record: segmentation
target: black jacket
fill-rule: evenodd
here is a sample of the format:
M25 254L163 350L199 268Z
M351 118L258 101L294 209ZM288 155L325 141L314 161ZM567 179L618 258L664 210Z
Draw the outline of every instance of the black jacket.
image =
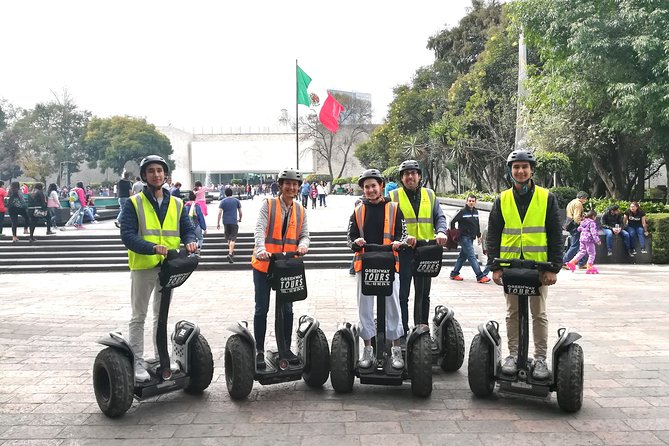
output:
M451 221L450 225L450 229L454 229L457 222L458 224L458 228L462 235L468 236L472 238L481 237L478 210L475 208L470 209L468 206L464 206L454 217Z
M605 212L602 214L601 221L601 227L604 228L610 229L614 228L617 223L622 229L624 226L624 213L619 213L616 215L613 214L610 208L607 208Z
M560 271L562 266L562 229L560 225L560 220L558 204L556 197L549 192L545 224L547 239L548 261L554 264L552 271L556 273ZM488 225L488 230L486 240L486 245L488 252L488 265L491 270L499 269L492 265L494 259L500 257L500 250L502 231L505 226L504 220L501 209L499 196L495 201L489 216ZM519 195L515 189L513 189L513 194L522 221L524 218L535 190L534 183L529 192L524 195Z
M362 201L362 205L366 206L365 213L365 220L363 224L364 238L366 243L383 244L383 229L385 214L385 204L391 200L387 197L379 203L375 204L370 203L365 199ZM403 241L407 238L406 224L402 213L398 206L393 237L393 241ZM355 219L355 211L351 216L349 222L347 238L347 244L352 250L357 251L361 248L352 242L360 237L360 232Z

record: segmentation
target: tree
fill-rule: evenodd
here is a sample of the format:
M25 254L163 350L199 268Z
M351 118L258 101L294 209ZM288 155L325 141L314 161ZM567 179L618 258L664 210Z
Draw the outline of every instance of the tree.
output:
M145 156L152 154L163 156L172 170L175 163L168 158L173 152L171 144L168 138L157 130L155 126L146 122L146 120L124 116L115 116L110 118L93 118L87 126L83 140L85 150L89 160L89 168L99 168L103 171L108 168L121 175L127 161L133 160L139 163Z
M337 101L343 105L344 110L340 115L340 125L338 133L333 133L322 125L317 115L313 113L300 120L300 137L304 140L312 140L313 144L310 149L316 156L326 162L329 175L333 178L341 177L353 148L367 136L372 131L371 118L371 102L353 97L349 95L335 95ZM334 160L342 160L338 175L333 173Z
M5 101L0 101L0 179L7 179L10 183L12 179L24 174L18 163L19 148L16 136L12 128L14 122L19 111Z

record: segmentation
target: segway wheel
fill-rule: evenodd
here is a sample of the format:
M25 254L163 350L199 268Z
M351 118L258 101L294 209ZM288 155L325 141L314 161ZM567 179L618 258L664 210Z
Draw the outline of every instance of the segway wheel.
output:
M468 365L468 375L469 387L474 394L479 397L483 397L491 395L495 386L494 370L491 347L487 341L483 339L479 332L473 339L470 347Z
M302 375L304 380L308 386L316 388L320 387L327 381L330 370L330 352L328 343L326 337L320 328L319 328L309 336L307 347L307 353L308 357L306 361L306 366Z
M194 394L200 394L209 386L213 378L214 366L213 356L209 344L202 335L199 335L191 344L189 350L189 385L184 389L187 393Z
M411 379L411 387L413 395L420 397L427 397L431 395L432 391L432 364L431 341L430 334L427 332L420 335L414 343L408 358L409 366L409 372Z
M121 351L113 347L109 347L99 352L94 362L93 375L93 383L95 395L98 405L103 413L110 418L122 417L132 405L134 389L134 385L133 366L130 357Z
M557 398L559 407L566 412L575 412L581 410L583 399L584 363L583 352L581 346L577 344L572 344L561 352L558 358L557 371Z
M441 363L441 367L444 371L451 372L459 370L464 361L465 351L464 335L461 327L459 323L455 318L451 318L446 323L443 334L443 343L445 350Z
M226 382L227 388L230 396L234 399L242 399L247 397L251 392L253 385L255 370L255 360L251 344L240 336L235 334L229 337L226 344L224 361Z
M353 388L354 377L353 364L353 353L351 344L339 330L333 337L332 342L332 347L330 357L330 381L336 393L350 393Z

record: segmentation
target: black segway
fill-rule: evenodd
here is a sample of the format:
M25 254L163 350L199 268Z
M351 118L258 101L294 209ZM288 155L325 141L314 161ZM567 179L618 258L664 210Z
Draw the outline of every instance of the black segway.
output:
M583 398L584 361L582 348L575 342L582 336L565 328L558 329L558 340L552 350L552 372L546 380L538 380L532 377L533 359L528 357L529 331L528 322L528 297L539 296L540 276L541 270L553 265L550 263L516 259L495 259L493 264L503 268L503 281L505 293L518 295L519 303L519 342L516 375L507 375L502 372L500 363L501 359L502 342L499 332L499 324L495 321L490 321L477 327L479 332L473 339L470 347L468 368L470 389L477 396L481 397L491 395L497 382L500 391L509 393L546 398L550 392L556 391L559 408L567 412L575 412L581 409Z
M450 372L459 370L464 361L465 347L464 335L459 322L455 319L453 310L443 305L437 305L434 310L431 329L432 335L432 365L438 365L445 371ZM427 277L437 277L441 271L443 254L443 247L438 245L435 240L418 240L415 245L412 269L414 278ZM421 304L416 296L415 308L421 308Z
M108 346L96 356L93 371L93 384L97 402L102 412L109 417L120 417L131 407L133 397L140 399L182 389L191 394L202 393L210 384L213 376L214 364L210 347L195 323L182 320L176 323L172 338L172 358L179 367L178 371L171 371L167 345L167 321L173 289L183 284L197 267L199 258L195 255L190 255L184 250L171 250L162 264L159 276L161 295L157 336L158 359L147 362L147 371L152 379L144 383L134 382L134 355L126 339L119 332L113 332L97 341L101 344Z
M400 385L406 380L411 380L412 394L421 397L428 397L432 391L432 362L431 341L429 329L426 325L415 327L409 332L405 357L405 367L401 369L392 368L391 361L390 343L386 341L386 329L385 325L386 313L386 296L391 296L395 272L395 258L391 250L392 245L365 244L362 259L363 294L377 297L377 321L375 341L376 347L376 357L372 366L366 369L359 367L359 327L347 322L340 325L333 338L330 359L330 375L332 386L337 393L347 393L352 391L355 376L359 378L361 384Z
M307 299L306 281L303 262L296 252L282 254L272 254L268 272L275 294L275 325L278 350L265 352L265 369L258 368L255 361L256 343L246 321L241 321L229 329L234 333L228 338L225 350L225 373L227 389L233 399L247 398L252 389L254 380L263 385L267 385L298 380L302 378L311 387L320 387L326 382L329 375L329 344L316 319L306 315L300 316L297 334L299 364L290 364L285 355L289 350L286 342L283 312L283 303Z

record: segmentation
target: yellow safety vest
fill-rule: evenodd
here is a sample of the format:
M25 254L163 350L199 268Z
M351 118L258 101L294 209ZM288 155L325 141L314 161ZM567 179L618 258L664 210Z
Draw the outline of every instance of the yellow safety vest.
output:
M176 197L164 195L164 199L168 200L168 207L166 216L161 227L158 216L149 200L143 192L130 197L138 218L138 233L145 241L165 246L169 249L178 249L181 243L180 230L180 219L183 208L183 204L182 200ZM139 254L128 249L128 260L130 270L144 270L153 268L160 264L164 257L158 254L148 255Z
M420 240L430 240L434 239L434 229L432 212L435 200L435 195L432 190L425 188L421 188L421 193L418 216L416 216L412 205L403 187L390 191L390 197L393 202L398 202L404 217L408 234L415 237Z
M513 194L513 189L504 190L500 196L501 209L505 224L502 233L500 251L500 257L509 259L518 258L543 262L548 261L547 244L547 238L545 225L548 202L548 190L536 185L534 192L524 219L521 223L519 212Z

